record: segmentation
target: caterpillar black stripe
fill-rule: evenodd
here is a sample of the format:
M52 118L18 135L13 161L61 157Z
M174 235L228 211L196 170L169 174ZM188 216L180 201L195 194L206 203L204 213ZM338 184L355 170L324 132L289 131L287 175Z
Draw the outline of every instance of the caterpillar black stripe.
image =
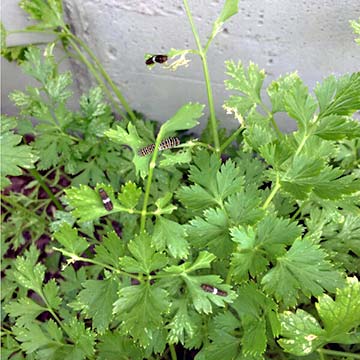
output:
M109 211L113 210L113 205L108 195L105 191L104 189L100 188L98 191L103 203L104 207L107 211Z
M176 137L171 137L162 141L159 145L159 151L164 151L162 150L170 149L180 144L180 140ZM154 151L155 147L155 144L151 144L139 150L138 153L139 156L145 156L150 154Z
M207 284L202 284L201 287L205 292L211 293L215 295L226 297L228 295L227 292L223 291L212 286Z
M152 65L156 63L163 63L167 61L168 60L168 56L166 55L153 55L145 61L146 65Z
M155 147L155 144L151 144L139 150L138 153L139 156L145 156L150 154L154 151Z

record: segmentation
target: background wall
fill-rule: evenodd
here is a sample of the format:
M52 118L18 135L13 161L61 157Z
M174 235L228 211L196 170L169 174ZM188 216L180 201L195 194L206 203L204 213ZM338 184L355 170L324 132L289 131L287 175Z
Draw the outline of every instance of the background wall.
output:
M227 95L224 89L224 59L242 60L246 64L251 60L266 70L267 76L266 84L280 75L296 70L310 88L329 74L341 74L360 70L360 48L356 45L348 20L360 18L360 0L240 0L239 13L228 22L215 40L209 52L209 65L218 117L226 122L227 127L237 127L236 122L225 115L221 106ZM163 121L170 117L183 103L190 101L207 102L200 61L193 56L189 68L182 68L173 73L157 65L149 72L144 63L144 53L165 53L171 48L196 48L181 0L80 0L65 0L66 14L77 35L86 41L100 59L114 80L120 87L131 106L151 118ZM223 5L224 0L188 0L203 43ZM13 113L14 109L6 98L10 90L23 87L28 80L20 75L17 67L2 60L2 105L4 113ZM8 29L22 28L28 21L15 0L2 0L2 20ZM89 81L86 74L76 72L77 87L82 91L88 89ZM285 118L279 120L282 129L290 129L295 125ZM25 43L30 39L17 36L11 38L11 44Z

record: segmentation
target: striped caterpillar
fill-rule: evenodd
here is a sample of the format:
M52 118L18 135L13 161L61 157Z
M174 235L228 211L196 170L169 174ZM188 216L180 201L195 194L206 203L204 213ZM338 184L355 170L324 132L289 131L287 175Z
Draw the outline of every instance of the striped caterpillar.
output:
M170 149L180 144L180 140L176 137L171 137L162 141L159 145L159 146L158 150L161 151L168 149ZM139 150L138 153L139 156L145 156L151 154L155 149L155 144L151 144Z
M215 295L222 296L224 297L228 295L227 292L223 291L212 286L207 284L201 284L201 288L206 292L211 293Z

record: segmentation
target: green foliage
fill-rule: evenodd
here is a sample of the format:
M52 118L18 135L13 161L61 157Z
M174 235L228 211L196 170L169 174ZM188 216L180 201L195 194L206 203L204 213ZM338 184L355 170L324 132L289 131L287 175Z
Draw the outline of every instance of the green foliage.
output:
M16 122L13 118L3 117L1 127L1 189L10 184L10 181L5 177L9 175L21 175L23 171L19 168L32 168L37 160L38 158L32 147L28 145L19 145L22 140L21 135L14 134L13 130L16 126Z
M43 50L33 46L3 49L2 56L18 61L24 73L36 80L36 86L13 92L10 97L19 110L17 118L2 117L1 134L1 167L3 220L2 257L3 355L5 359L176 359L176 354L181 357L211 360L291 358L287 356L339 356L346 358L360 349L359 326L360 290L357 278L360 270L360 171L360 126L354 114L360 110L360 73L326 77L311 93L296 73L281 76L266 87L266 72L253 63L226 61L226 88L232 92L223 107L239 121L239 128L229 134L215 116L207 63L207 50L224 23L238 12L238 0L226 0L205 45L201 45L193 20L191 26L196 38L197 49L170 50L167 54L172 63L164 66L174 70L190 61L185 56L199 54L203 65L210 112L209 121L199 140L181 132L194 129L203 115L204 105L190 102L180 107L176 113L161 125L134 114L108 75L85 44L70 32L63 19L61 0L23 0L20 5L34 21L27 31L51 31L56 39ZM56 43L60 43L72 54L83 60L99 84L80 97L77 111L70 108L72 74L60 73L53 52ZM284 135L277 127L279 112L298 125L296 131ZM181 141L175 148L159 151L159 145L164 139L177 135ZM154 143L154 151L147 156L139 156L139 149ZM6 45L7 31L2 27L2 45ZM186 14L192 20L188 3L184 0ZM125 109L118 107L110 88Z
M350 24L353 29L353 30L356 35L360 35L360 19L359 17L358 21L352 20L351 19ZM358 38L356 39L355 40L359 45L360 43L360 38Z
M360 339L359 334L354 332L360 325L360 315L358 310L360 305L360 289L358 279L355 277L347 279L347 283L345 287L336 291L336 300L325 294L318 298L316 305L316 309L324 327L322 327L314 316L300 309L295 313L288 311L281 314L281 333L283 338L279 340L280 345L288 352L300 356L307 355L321 346L326 343L338 343L353 344L358 343Z

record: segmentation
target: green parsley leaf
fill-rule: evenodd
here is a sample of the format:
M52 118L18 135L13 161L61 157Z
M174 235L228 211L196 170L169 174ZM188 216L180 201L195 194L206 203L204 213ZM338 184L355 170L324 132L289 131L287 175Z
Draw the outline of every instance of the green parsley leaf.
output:
M117 294L119 283L116 279L110 277L102 280L86 280L82 285L84 289L80 291L77 297L77 301L71 306L76 310L81 310L84 315L92 319L93 328L97 330L101 334L106 331L112 319L112 313L113 303L118 299Z
M60 296L59 293L59 288L55 280L56 279L52 279L46 283L43 287L43 293L50 307L54 310L58 310L60 305L62 301Z
M230 254L233 249L233 245L230 238L229 231L229 220L226 213L218 208L216 209L209 209L204 211L204 218L196 217L190 221L190 225L187 228L188 237L193 247L200 249L207 249L218 257L221 258L225 258Z
M322 84L318 84L315 91L320 107L320 112L319 117L323 118L329 115L351 115L355 112L360 109L360 71L352 74L347 74L337 79L332 75L325 79Z
M240 190L244 182L243 176L241 178L239 169L233 162L229 160L220 167L220 161L214 154L210 156L206 151L200 151L194 159L194 165L190 165L190 174L189 179L197 184L187 187L182 187L178 192L178 196L181 202L183 202L185 206L196 210L200 210L215 205L223 206L223 200L235 192Z
M172 198L172 193L168 192L164 194L164 196L157 199L155 203L155 204L157 207L156 211L154 212L157 214L171 214L174 210L178 209L176 208L178 207L170 203L169 205L169 203Z
M278 218L273 215L269 215L261 220L255 228L239 226L230 230L233 241L238 244L237 251L233 253L231 263L234 269L234 277L239 281L247 280L249 272L253 278L254 277L264 271L268 265L269 261L274 261L279 256L285 253L285 246L290 245L301 235L301 228L297 227L295 223L290 223L289 220Z
M33 244L24 254L24 256L18 257L14 260L13 265L11 269L7 271L7 274L19 284L27 289L31 289L38 293L38 294L42 294L42 284L44 279L45 273L45 266L38 262L39 252Z
M173 305L176 309L176 313L172 320L167 327L169 328L168 341L173 344L180 342L184 345L185 343L185 337L193 338L196 334L197 327L197 323L199 319L199 315L188 307L188 299L184 299L178 299L174 301Z
M89 245L85 238L79 237L77 229L73 228L68 224L64 223L58 231L54 233L54 238L64 247L66 251L70 252L71 254L80 255L87 249Z
M313 190L316 195L322 198L329 199L339 199L344 195L348 195L360 191L360 181L354 174L346 175L344 177L344 171L339 168L332 168L328 166L323 169L323 170L314 180L314 188Z
M238 281L248 280L249 272L254 277L265 270L269 262L266 258L264 251L257 247L255 236L255 231L251 228L246 229L242 227L238 227L231 230L231 234L233 241L239 244L237 251L233 253L231 260L231 265L233 269L233 277Z
M3 50L6 46L6 42L7 32L5 27L3 23L1 21L0 23L0 31L1 41L0 43L1 51L3 51L2 48Z
M231 17L235 15L238 11L238 4L239 0L226 0L221 12L219 16L214 23L211 35L211 37L213 37L219 32L221 27L225 21L226 21Z
M285 191L290 193L298 199L305 199L308 193L310 193L313 188L314 184L314 180L320 173L322 169L323 165L323 159L313 158L303 155L296 155L292 160L291 166L286 173L281 176L281 180L280 182L282 187Z
M336 340L338 336L342 337L343 335L348 333L360 326L360 285L358 279L355 277L349 277L345 287L336 290L336 298L334 301L327 293L320 296L316 305L317 310L327 333L327 337L329 342L337 341Z
M230 196L228 198L225 203L225 208L229 218L233 221L234 224L249 225L253 225L262 218L264 214L264 210L260 206L263 200L262 197L262 192L258 190L257 186L252 184Z
M29 14L32 19L39 21L39 23L27 27L28 30L34 29L43 30L49 28L65 27L63 19L62 11L63 12L61 0L21 0L19 4L20 7Z
M95 260L101 263L107 264L115 268L119 268L119 258L124 255L124 248L125 246L123 241L118 236L115 231L111 231L104 236L100 244L95 246Z
M157 250L163 250L167 248L172 256L176 258L187 258L189 251L189 245L185 237L186 234L184 226L179 224L176 222L165 218L159 215L156 220L152 241L155 246Z
M321 249L319 245L315 245L309 238L296 239L289 251L284 255L278 258L276 266L271 269L262 279L262 283L266 292L274 294L276 299L283 301L285 305L292 306L296 304L296 300L300 291L307 297L313 296L317 296L323 293L324 289L330 291L334 291L339 287L343 285L343 280L341 275L338 271L334 270L330 262L326 260L326 253Z
M62 158L61 154L67 154L69 149L73 146L73 141L69 138L64 136L60 136L58 131L54 131L52 129L48 132L44 132L33 142L33 146L38 152L40 157L40 161L37 165L37 169L42 170L46 170L52 167L56 167L60 163Z
M272 113L281 112L286 112L285 105L285 94L289 92L293 88L301 84L301 80L296 72L281 76L278 79L271 82L267 89L267 92L270 98L272 105Z
M92 358L94 355L95 338L95 334L89 329L85 327L85 323L80 321L75 318L71 318L68 322L64 324L64 329L70 338L74 345L67 351L69 352L68 359L83 359Z
M334 300L326 294L321 295L316 303L316 307L324 328L321 328L315 317L300 309L298 309L296 313L286 312L280 315L281 321L281 335L284 337L279 340L280 344L286 351L299 356L307 355L326 343L343 343L347 344L358 343L359 339L357 335L353 336L352 330L360 325L360 314L358 310L360 306L360 286L357 278L347 278L346 286L336 290L336 299Z
M221 358L222 360L241 359L241 338L237 336L237 331L241 324L239 320L230 312L227 312L222 314L217 315L209 325L210 329L210 333L209 335L211 342L207 342L198 354L196 358L199 360L217 360Z
M131 209L135 208L138 203L139 199L142 194L142 190L135 185L137 184L130 182L132 181L129 181L125 183L127 184L121 186L121 190L119 194L118 193L118 198L121 204L130 209Z
M117 332L108 332L99 337L99 343L97 347L98 351L98 360L127 360L130 358L136 360L141 360L145 357L142 351L132 340L132 339Z
M114 312L121 322L121 328L132 336L135 341L139 341L140 345L144 347L148 346L152 340L154 331L163 326L163 319L162 314L168 311L169 306L169 302L166 291L149 283L148 283L122 288L119 293L119 298L114 304Z
M130 273L135 273L142 272L149 275L152 271L160 269L164 267L167 263L167 259L165 254L157 252L153 246L149 234L143 233L135 236L134 240L130 241L127 246L130 252L133 257L125 256L120 259L121 268Z
M320 326L317 320L311 315L301 309L298 309L295 314L289 311L285 312L280 315L281 325L281 334L285 337L277 341L286 351L299 356L307 355L309 354L325 343L325 339L326 333Z
M4 310L12 317L16 318L16 322L17 326L22 327L27 324L34 322L37 316L38 316L45 311L47 311L47 309L41 306L30 298L21 298L16 301L12 301L4 306Z
M192 264L189 260L180 265L173 265L163 270L167 272L179 274L183 272L189 273L190 272L202 269L209 269L211 266L211 262L215 260L216 256L206 251L200 251L199 255L193 263Z
M97 184L95 189L85 185L81 185L77 188L75 187L67 188L65 192L67 200L70 205L75 208L72 212L73 216L79 219L80 222L90 221L111 213L124 210L123 206L120 206L118 202L115 198L114 191L111 186L103 184ZM98 191L100 188L104 189L113 203L113 210L109 211L105 209Z
M179 164L185 164L190 163L192 159L191 150L192 149L188 148L183 150L178 151L175 153L165 153L164 152L163 157L160 161L160 167L162 168L166 168Z
M1 151L1 189L11 184L10 181L5 177L9 175L21 175L22 171L20 167L27 168L33 168L36 161L37 161L38 157L30 145L18 145L22 140L22 136L14 134L11 130L12 128L16 127L16 122L12 119L8 117L3 117L1 121L1 135L0 139Z
M236 293L232 291L230 285L222 284L223 280L219 276L215 275L205 275L195 276L189 275L185 272L180 274L186 284L188 292L189 291L194 307L197 312L207 314L212 313L212 303L220 307L225 307L226 303L231 303L236 297ZM202 284L210 285L218 289L226 292L228 294L225 296L221 296L206 292L201 287Z
M358 121L349 117L337 115L328 115L320 120L316 128L314 134L326 140L340 140L345 138L348 139L352 139L360 137L360 125Z
M116 127L116 129L110 129L104 132L104 135L108 137L112 141L118 144L130 146L134 152L133 161L136 171L136 175L140 174L143 179L147 174L148 170L148 165L151 157L143 156L139 156L138 151L143 147L150 144L142 140L138 134L136 127L132 123L128 123L127 131L119 126Z
M182 106L173 117L166 121L161 127L159 134L164 138L175 132L179 130L187 130L193 128L200 123L196 120L201 117L203 114L204 105L197 103L191 104L193 103L189 103Z
M290 117L294 118L296 120L300 130L307 129L314 115L317 105L315 99L309 94L306 86L300 81L296 81L293 85L284 95L285 104L285 108Z
M360 35L360 18L359 17L358 21L352 20L349 21L351 26L353 29L354 34ZM355 39L355 43L356 41L360 46L360 36L359 37Z
M243 101L247 96L247 107L240 106L238 112L241 114L245 114L249 108L256 104L261 103L261 97L260 93L265 75L264 70L259 70L258 66L250 61L248 68L246 69L240 61L237 65L232 61L225 61L226 69L226 74L230 76L230 79L225 80L225 85L227 90L234 90L238 91L246 96L246 97L237 96L232 98L239 100L239 104L243 103ZM229 103L226 101L224 107L227 108Z
M16 338L21 344L21 349L29 355L42 350L48 356L47 359L51 359L54 354L62 348L66 344L62 343L63 339L61 330L55 323L51 318L49 321L40 325L36 323L28 323L21 327L20 326L16 326L12 329ZM39 356L40 359L45 359L46 357Z

